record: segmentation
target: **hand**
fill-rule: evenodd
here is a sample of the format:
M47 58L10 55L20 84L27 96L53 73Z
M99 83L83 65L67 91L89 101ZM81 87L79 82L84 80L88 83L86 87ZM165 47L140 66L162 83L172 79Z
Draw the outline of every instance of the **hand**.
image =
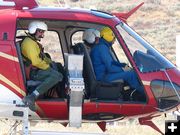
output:
M130 71L131 70L131 66L130 68L127 64L123 69L125 71Z

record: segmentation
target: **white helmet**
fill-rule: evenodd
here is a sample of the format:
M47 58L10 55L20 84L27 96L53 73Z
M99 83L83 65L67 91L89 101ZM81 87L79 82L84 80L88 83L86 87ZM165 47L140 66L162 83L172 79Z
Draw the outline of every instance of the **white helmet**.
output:
M28 27L28 28L30 34L35 34L36 30L39 29L46 31L47 31L48 27L47 26L44 22L40 21L34 21L30 23Z
M84 31L83 36L83 40L90 44L93 44L95 41L96 36L97 37L100 38L100 32L98 30L94 29L88 29Z

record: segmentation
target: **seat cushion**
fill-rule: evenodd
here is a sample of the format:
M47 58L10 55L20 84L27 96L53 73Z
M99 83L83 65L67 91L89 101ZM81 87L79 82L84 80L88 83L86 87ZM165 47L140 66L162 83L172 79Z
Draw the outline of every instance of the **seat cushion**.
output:
M122 95L121 92L123 88L123 83L105 83L107 84L103 83L99 83L96 87L96 98L98 99L113 100L122 99Z

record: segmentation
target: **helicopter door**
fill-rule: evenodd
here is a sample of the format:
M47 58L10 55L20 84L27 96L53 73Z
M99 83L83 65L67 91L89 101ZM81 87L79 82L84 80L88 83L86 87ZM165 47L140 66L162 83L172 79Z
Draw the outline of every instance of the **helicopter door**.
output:
M70 94L69 105L69 123L71 127L81 127L82 117L82 107L83 99L84 81L82 76L83 66L83 55L65 54L65 64L67 64L66 67L68 67L68 78L70 91L69 96Z

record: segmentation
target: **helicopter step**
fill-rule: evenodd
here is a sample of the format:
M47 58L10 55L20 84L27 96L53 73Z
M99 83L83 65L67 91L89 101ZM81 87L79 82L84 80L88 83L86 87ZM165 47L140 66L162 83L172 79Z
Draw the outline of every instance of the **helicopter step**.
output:
M22 104L16 104L15 102L13 103L0 103L0 116L1 118L5 118L19 120L24 120L25 116L28 111L28 106L26 106Z

